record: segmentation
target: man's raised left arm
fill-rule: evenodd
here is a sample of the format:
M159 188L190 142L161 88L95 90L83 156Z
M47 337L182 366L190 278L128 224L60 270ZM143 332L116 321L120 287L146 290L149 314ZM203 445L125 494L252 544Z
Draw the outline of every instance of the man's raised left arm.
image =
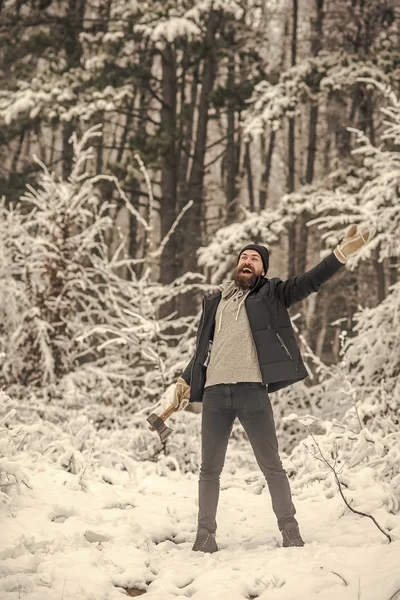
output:
M293 276L284 281L280 280L276 283L276 293L284 305L288 308L292 305L304 299L313 292L317 292L323 284L342 268L347 261L349 254L355 252L367 243L371 236L370 231L366 228L357 229L357 225L353 224L347 231L343 240L329 255L313 268L301 275Z

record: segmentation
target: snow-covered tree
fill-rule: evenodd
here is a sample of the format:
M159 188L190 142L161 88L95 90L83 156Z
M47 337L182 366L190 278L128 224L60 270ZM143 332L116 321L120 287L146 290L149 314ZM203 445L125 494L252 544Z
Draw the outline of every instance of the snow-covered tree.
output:
M194 317L175 318L173 313L159 319L160 308L174 297L194 289L210 289L207 285L191 282L200 278L190 274L164 286L155 281L154 270L168 236L156 249L150 243L146 259L129 259L126 250L126 240L122 235L117 249L110 253L107 234L114 226L111 202L101 196L99 184L107 182L113 185L148 237L153 236L152 227L130 204L117 180L113 177L89 175L85 167L93 157L93 147L88 144L101 133L96 128L87 132L80 141L73 135L73 168L67 180L59 179L42 164L42 173L37 187L29 187L17 209L9 208L4 200L1 206L2 216L0 228L2 285L1 343L5 355L2 366L2 379L8 384L12 383L49 385L59 382L65 377L74 388L97 390L98 397L105 402L120 403L121 388L124 402L130 397L154 398L165 390L184 366L186 353L193 345ZM135 269L140 266L140 275Z

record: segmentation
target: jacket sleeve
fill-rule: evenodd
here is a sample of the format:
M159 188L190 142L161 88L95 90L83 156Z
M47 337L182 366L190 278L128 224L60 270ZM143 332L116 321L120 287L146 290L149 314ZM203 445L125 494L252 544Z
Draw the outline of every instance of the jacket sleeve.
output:
M200 336L201 329L201 325L204 317L204 305L203 303L203 308L200 319L200 324L197 331L195 351L190 361L189 362L181 375L181 377L185 380L188 385L191 385L191 374L192 368L195 358L198 345Z
M191 383L191 371L193 364L195 355L194 354L186 367L183 372L181 376L186 382L189 386Z
M288 308L292 305L304 299L313 292L317 292L321 286L345 265L336 258L334 251L313 268L301 275L293 276L284 281L278 279L276 285L276 294L284 305Z

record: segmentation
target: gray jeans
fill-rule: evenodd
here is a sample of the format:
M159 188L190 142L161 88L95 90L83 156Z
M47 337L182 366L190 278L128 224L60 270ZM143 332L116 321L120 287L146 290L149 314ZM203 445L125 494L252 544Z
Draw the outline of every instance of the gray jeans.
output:
M220 477L224 464L228 442L236 415L245 430L252 447L257 462L266 479L271 497L273 509L280 529L289 521L297 521L294 517L296 511L292 501L291 492L287 476L280 460L273 413L266 386L259 383L238 383L236 384L222 384L206 387L204 391L202 406L202 459L199 478L199 500L198 527L202 527L211 532L217 531L216 514L219 497Z

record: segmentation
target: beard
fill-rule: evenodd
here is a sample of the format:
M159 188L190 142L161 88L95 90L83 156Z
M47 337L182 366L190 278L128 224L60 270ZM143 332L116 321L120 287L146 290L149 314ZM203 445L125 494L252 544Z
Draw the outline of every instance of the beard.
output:
M233 274L235 283L240 289L244 290L248 290L254 287L257 281L258 277L254 272L250 273L243 273L235 268Z

